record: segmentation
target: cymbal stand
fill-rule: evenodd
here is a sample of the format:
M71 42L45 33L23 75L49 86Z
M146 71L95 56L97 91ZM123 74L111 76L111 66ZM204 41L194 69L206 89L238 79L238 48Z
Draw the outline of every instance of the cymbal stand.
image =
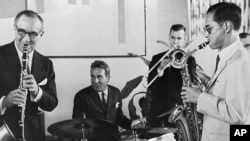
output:
M81 124L82 137L81 141L87 141L86 135L85 132L85 124Z
M132 134L135 136L134 141L138 141L136 140L139 139L139 135L137 129L135 128L132 129Z

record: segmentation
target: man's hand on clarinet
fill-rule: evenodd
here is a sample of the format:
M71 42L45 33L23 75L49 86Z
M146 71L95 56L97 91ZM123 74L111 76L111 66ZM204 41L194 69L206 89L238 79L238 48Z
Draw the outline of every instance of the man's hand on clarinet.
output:
M21 106L25 104L26 100L25 92L18 88L19 89L16 89L12 91L3 99L2 108L10 108L15 105Z

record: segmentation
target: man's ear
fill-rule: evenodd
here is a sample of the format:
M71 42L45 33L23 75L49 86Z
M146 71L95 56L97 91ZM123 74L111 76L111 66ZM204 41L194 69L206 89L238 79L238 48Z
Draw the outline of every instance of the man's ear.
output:
M231 33L231 32L233 28L233 24L231 22L227 21L226 21L223 27L224 29L224 33L226 34Z
M44 34L44 31L41 31L40 36L41 38Z

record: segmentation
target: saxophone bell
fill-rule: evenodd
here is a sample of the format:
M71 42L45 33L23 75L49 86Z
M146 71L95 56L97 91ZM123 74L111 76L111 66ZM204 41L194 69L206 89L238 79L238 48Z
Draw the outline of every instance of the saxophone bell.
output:
M0 128L0 140L3 141L15 141L16 140L13 134L9 128L5 121L3 121L3 124Z
M172 109L172 113L170 115L168 119L168 121L172 123L177 121L180 117L184 109L184 106L182 105L178 105Z

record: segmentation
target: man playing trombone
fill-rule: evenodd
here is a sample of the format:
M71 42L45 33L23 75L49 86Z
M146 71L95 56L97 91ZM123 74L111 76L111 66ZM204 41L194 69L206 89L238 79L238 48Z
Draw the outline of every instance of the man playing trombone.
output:
M175 66L171 66L170 64L172 52L176 50L182 51L185 50L186 44L186 28L181 24L175 24L171 26L169 37L170 49L166 51L153 56L149 68L150 69L148 79L149 89L151 92L151 104L149 116L148 121L148 125L151 127L176 127L175 124L168 122L168 118L169 114L163 115L165 116L158 116L169 111L178 104L179 105L183 105L182 101L180 93L181 93L182 81L181 68L175 68ZM191 64L192 68L195 68L195 60L193 57L189 57L187 64Z

